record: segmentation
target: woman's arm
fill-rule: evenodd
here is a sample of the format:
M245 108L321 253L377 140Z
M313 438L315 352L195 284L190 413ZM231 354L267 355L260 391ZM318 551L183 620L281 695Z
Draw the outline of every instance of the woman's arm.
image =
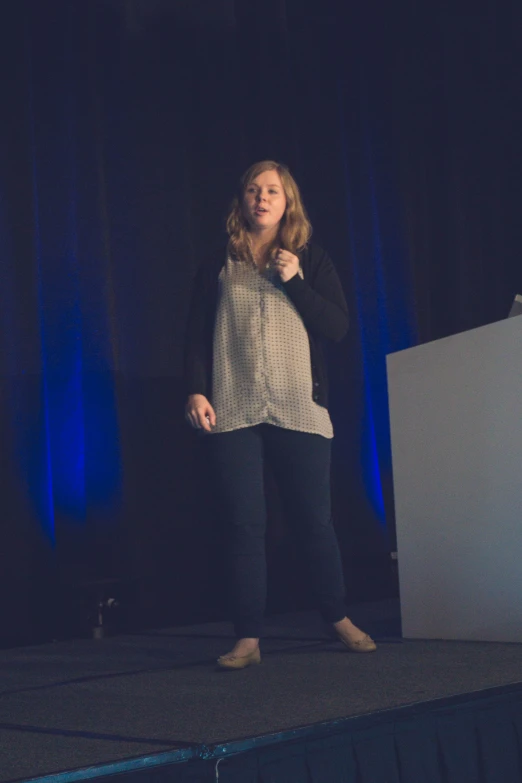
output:
M339 278L331 260L325 251L317 250L318 254L316 262L317 268L314 275L313 287L306 279L302 279L298 274L283 284L284 288L300 315L307 329L316 335L337 342L343 339L348 330L349 322L348 308Z
M184 359L184 369L185 391L187 396L197 394L206 395L208 391L207 364L207 351L205 330L206 314L207 276L205 266L200 266L193 284L186 329Z

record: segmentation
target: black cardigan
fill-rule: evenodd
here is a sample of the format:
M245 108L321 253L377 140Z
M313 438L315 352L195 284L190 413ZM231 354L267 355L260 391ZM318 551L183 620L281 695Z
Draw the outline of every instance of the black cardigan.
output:
M305 279L296 275L282 286L301 317L309 335L314 401L326 408L328 403L328 381L325 361L320 341L325 338L337 342L346 335L349 323L348 309L339 278L327 253L318 246L311 244L298 254ZM226 249L222 248L214 254L211 261L202 265L196 277L188 321L185 355L185 382L187 395L199 393L211 399L213 332L217 309L219 274L226 260Z

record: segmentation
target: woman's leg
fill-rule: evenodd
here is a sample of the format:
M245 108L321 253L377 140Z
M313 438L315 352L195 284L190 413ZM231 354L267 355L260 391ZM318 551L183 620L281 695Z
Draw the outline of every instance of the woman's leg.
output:
M265 431L266 456L272 465L284 505L293 528L306 554L322 618L334 626L340 635L353 642L360 641L367 636L346 617L345 602L345 588L341 557L331 514L331 490L330 481L331 441L318 435L293 431L270 426Z
M234 626L237 639L244 642L234 648L234 655L247 654L257 643L261 635L266 601L266 562L265 547L266 509L263 479L263 443L259 429L254 427L226 433L218 433L208 436L209 444L221 499L223 513L229 536L228 542Z

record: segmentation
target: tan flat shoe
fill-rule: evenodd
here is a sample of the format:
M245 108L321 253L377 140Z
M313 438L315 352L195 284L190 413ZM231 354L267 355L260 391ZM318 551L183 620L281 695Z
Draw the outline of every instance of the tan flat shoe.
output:
M217 660L217 665L221 668L229 670L237 670L245 668L251 665L256 665L261 663L261 657L259 647L257 649L245 656L221 656Z
M367 634L360 640L356 641L352 641L345 638L339 634L337 634L337 638L344 644L346 648L352 652L359 653L364 653L376 651L377 646L371 637Z

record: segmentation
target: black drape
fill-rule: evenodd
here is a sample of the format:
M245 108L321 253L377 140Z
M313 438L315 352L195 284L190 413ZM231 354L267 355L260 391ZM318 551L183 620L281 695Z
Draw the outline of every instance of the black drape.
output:
M183 421L181 359L190 289L202 253L220 234L237 176L254 160L271 157L288 163L301 186L317 238L335 259L353 315L350 337L329 351L335 438L333 476L334 507L351 599L375 598L393 592L387 557L395 547L385 368L385 354L504 317L522 283L519 260L521 191L521 8L514 1L478 2L468 14L449 4L430 2L400 7L375 0L360 5L269 0L261 5L241 1L97 0L86 3L21 1L3 10L0 214L1 289L0 437L3 544L1 550L3 629L7 639L45 638L82 624L76 598L92 579L123 579L136 622L161 623L209 618L224 614L220 546L222 525L203 451ZM307 606L306 574L301 572L271 488L270 558L272 579L271 609Z

